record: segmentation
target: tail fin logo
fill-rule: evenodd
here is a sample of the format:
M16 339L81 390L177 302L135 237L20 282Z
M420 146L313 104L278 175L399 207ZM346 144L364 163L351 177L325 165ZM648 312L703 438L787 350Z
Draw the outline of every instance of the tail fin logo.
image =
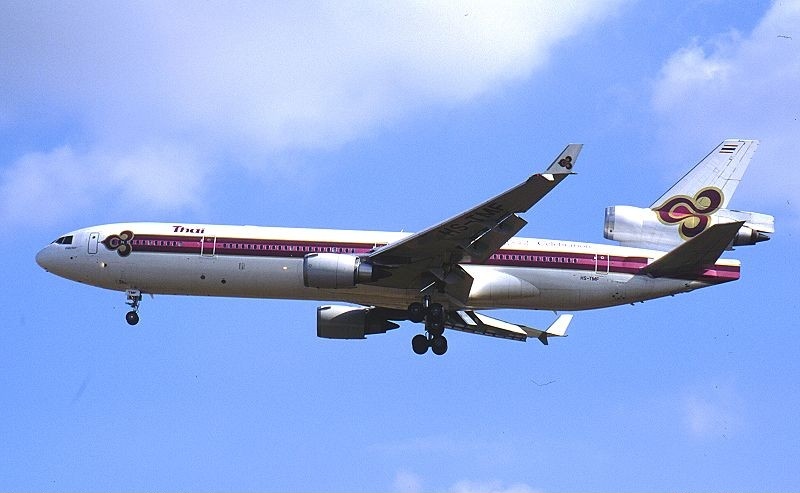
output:
M724 200L723 192L718 187L707 187L697 192L693 198L682 194L669 199L662 205L654 209L659 219L663 224L672 225L679 225L679 231L682 238L687 239L695 237L709 226L710 216L720 208Z

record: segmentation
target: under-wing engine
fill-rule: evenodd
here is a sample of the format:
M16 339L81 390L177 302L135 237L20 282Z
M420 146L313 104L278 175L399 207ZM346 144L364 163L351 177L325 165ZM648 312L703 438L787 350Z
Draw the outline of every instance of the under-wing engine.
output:
M359 257L347 254L327 253L311 253L304 256L303 269L303 278L305 287L311 287L327 289L349 288L358 284L375 280L372 265L367 262L362 262Z
M326 305L317 308L317 333L318 337L334 339L364 339L366 335L384 333L392 329L399 328L398 324L388 321L383 309L379 308L336 305Z

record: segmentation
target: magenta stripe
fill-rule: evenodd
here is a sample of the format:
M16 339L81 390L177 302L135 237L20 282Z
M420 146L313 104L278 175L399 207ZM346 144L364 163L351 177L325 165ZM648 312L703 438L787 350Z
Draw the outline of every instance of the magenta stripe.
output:
M133 252L164 253L194 255L205 254L257 257L303 258L307 253L322 252L354 254L366 254L374 250L375 245L359 243L311 242L306 241L232 238L219 237L214 242L214 237L163 235L134 235L131 244ZM613 273L636 274L649 263L647 257L629 257L611 256L609 261L606 256L577 252L572 253L541 251L515 250L499 250L486 261L485 265L571 270L604 273ZM740 275L740 266L714 265L705 266L702 273L686 278L712 282L725 282L738 279Z

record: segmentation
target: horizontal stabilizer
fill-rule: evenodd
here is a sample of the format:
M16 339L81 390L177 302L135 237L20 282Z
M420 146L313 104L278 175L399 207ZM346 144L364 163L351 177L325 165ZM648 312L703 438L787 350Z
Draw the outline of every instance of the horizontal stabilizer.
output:
M573 316L572 314L562 314L551 324L545 332L547 334L552 336L565 337L568 327L572 320Z
M744 223L740 221L728 223L715 224L691 239L680 245L641 270L643 274L656 278L665 277L679 278L701 273L703 266L715 263L732 242Z

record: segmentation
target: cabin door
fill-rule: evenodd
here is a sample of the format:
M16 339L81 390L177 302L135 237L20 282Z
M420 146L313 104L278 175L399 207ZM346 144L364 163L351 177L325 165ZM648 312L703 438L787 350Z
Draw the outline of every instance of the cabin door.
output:
M203 237L201 241L201 250L200 252L202 257L214 257L216 252L215 253L216 245L216 237Z
M99 232L93 232L89 234L88 249L88 254L98 254Z
M610 266L610 258L608 255L604 255L596 254L595 257L595 272L598 274L608 274Z

